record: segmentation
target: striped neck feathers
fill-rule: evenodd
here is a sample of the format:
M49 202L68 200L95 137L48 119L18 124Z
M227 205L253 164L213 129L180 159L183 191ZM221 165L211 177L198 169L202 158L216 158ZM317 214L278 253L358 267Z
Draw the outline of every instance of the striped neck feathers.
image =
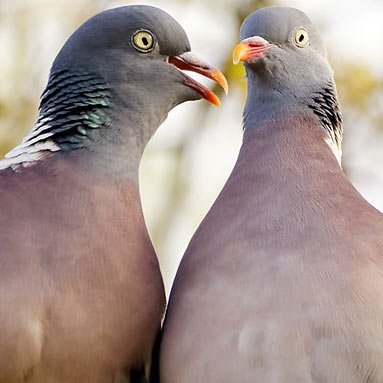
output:
M66 70L59 70L51 74L48 84L41 97L38 120L30 132L19 145L10 151L0 163L0 168L17 165L27 166L43 157L47 154L52 152L69 150L84 147L87 141L92 139L92 134L94 130L110 126L110 120L107 111L111 103L111 90L103 80L91 74L85 73L72 73Z
M341 149L343 129L343 121L341 113L336 90L333 81L329 81L322 89L314 94L312 98L312 102L308 104L309 108L318 116L321 124L328 134L329 137L327 142L337 158L339 163L341 163L341 159L342 149Z
M302 97L293 97L282 92L274 92L270 95L266 92L259 91L258 89L250 89L248 93L257 95L249 98L244 111L243 124L245 130L253 125L252 121L261 121L265 119L273 118L273 113L278 111L278 105L289 108L299 108L300 111L306 107L318 118L320 124L327 134L326 143L330 146L340 165L342 152L341 148L343 129L343 122L335 84L331 78L322 85L302 94ZM296 105L290 104L293 99ZM271 109L270 105L275 105Z

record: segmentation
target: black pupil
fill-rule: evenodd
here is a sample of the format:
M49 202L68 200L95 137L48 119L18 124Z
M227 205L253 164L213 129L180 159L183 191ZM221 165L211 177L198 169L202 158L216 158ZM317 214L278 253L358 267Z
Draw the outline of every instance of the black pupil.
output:
M142 38L142 43L146 46L150 45L149 44L149 42L147 38L145 37Z
M304 34L300 34L299 38L299 42L302 42L304 39Z

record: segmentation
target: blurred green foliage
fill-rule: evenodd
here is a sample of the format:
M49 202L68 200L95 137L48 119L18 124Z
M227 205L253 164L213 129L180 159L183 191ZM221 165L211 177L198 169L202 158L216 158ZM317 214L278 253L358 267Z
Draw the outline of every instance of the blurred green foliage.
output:
M375 75L370 67L350 61L344 61L336 71L336 80L340 96L341 105L345 108L344 112L349 111L353 116L357 116L361 119L367 120L368 125L375 128L376 134L383 134L383 83L383 79Z

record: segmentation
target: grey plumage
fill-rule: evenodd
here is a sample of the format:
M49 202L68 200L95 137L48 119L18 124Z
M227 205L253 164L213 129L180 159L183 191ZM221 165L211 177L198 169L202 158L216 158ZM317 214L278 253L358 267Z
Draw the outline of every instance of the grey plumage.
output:
M86 135L88 129L92 129L110 126L110 118L105 114L110 104L111 92L110 88L103 80L89 74L72 74L65 69L51 75L48 85L41 97L40 114L38 120L34 129L24 142L24 147L35 143L53 139L57 143L63 148L67 143L71 149L76 144L81 144L82 136Z
M222 74L208 64L198 60L191 54L189 41L181 26L169 15L157 8L145 6L127 6L103 12L84 23L68 40L53 63L47 87L42 96L38 121L28 136L0 162L0 383L143 383L149 381L156 352L156 338L160 328L165 302L164 288L158 262L145 225L138 189L138 167L142 153L148 141L170 110L181 102L203 98L218 102L213 93L184 74L175 64L182 62L225 84ZM134 39L141 34L141 40Z
M292 8L272 7L256 11L245 20L241 30L241 43L234 49L234 61L244 61L247 75L248 93L244 113L244 138L237 162L224 188L193 237L180 264L172 289L164 326L160 355L161 383L226 383L239 381L245 383L263 382L284 383L375 383L383 381L383 333L382 328L383 300L383 215L363 199L345 176L339 164L342 123L332 71L327 61L325 48L318 32L305 14Z

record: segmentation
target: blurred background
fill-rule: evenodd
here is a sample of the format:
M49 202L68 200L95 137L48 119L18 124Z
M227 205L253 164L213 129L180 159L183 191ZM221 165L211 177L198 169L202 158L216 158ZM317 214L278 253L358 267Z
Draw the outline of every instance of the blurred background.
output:
M189 36L193 51L223 70L229 81L230 91L228 98L221 94L222 108L216 108L203 101L184 104L173 110L147 147L140 168L140 186L145 217L151 237L158 253L166 285L169 289L180 259L193 233L222 188L235 162L241 142L241 115L246 92L243 69L240 65L235 67L231 63L232 48L237 43L239 27L244 17L257 8L270 5L280 5L297 7L306 12L321 31L326 43L330 61L335 72L345 123L345 132L343 148L343 167L355 186L372 205L383 211L383 22L383 1L379 0L320 0L142 0L139 2L160 7L172 14L184 27ZM39 97L45 86L51 63L68 36L85 20L101 10L134 2L129 1L75 0L0 0L0 158L12 148L31 128L36 118Z

